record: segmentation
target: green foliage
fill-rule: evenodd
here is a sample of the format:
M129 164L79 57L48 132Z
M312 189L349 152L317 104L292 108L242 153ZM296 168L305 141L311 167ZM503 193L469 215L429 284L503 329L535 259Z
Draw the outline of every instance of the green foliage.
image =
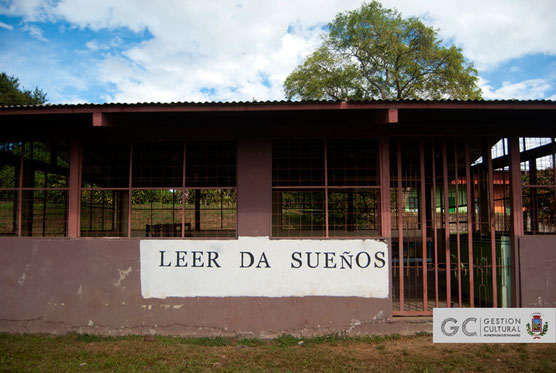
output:
M383 8L379 2L364 3L358 10L338 14L328 26L330 31L325 37L322 45L289 75L284 82L284 90L288 99L297 98L304 100L331 99L335 100L400 99L481 99L481 92L477 85L477 72L471 63L467 63L459 48L454 46L445 47L437 36L437 31L425 25L417 18L412 17L405 19L395 10Z
M105 340L106 340L106 338L98 335L93 335L85 333L86 334L77 334L76 337L76 341L89 343L96 342L101 342Z
M0 105L39 105L43 104L47 101L46 97L46 93L37 87L32 91L26 90L22 87L20 87L19 79L15 77L6 75L3 71L0 75Z
M297 338L289 334L283 334L274 340L280 347L296 346L300 340L300 339Z
M237 341L237 345L241 346L252 347L262 346L265 345L265 341L262 340L258 338L243 338Z
M320 336L315 337L307 339L306 341L308 345L315 344L325 344L325 343L334 345L340 342L345 342L350 340L350 336L349 338L346 334L340 334L334 333L336 334L331 334Z
M202 337L183 339L184 344L190 344L202 346L214 347L227 346L229 340L223 337L219 336L215 337Z

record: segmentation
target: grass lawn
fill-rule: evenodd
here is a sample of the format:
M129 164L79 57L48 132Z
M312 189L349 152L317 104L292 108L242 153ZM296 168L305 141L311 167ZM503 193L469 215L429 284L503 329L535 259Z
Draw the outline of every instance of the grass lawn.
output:
M431 334L403 337L397 335L385 336L351 337L333 336L299 339L286 335L273 340L212 338L145 337L141 336L111 337L71 334L65 336L0 334L0 372L28 372L130 371L157 371L180 372L184 371L299 372L339 372L376 371L397 372L416 371L421 372L468 371L491 372L556 372L556 344L433 344Z

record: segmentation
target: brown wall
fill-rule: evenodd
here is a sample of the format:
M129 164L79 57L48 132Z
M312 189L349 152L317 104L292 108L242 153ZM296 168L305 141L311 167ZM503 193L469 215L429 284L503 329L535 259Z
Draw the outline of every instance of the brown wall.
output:
M521 267L521 287L522 307L556 307L556 236L546 235L548 236L524 236L519 238L520 259Z
M38 332L61 333L72 331L105 334L128 334L231 335L252 335L268 337L287 333L301 335L329 334L334 332L361 333L387 333L422 330L422 326L388 321L391 314L391 302L387 299L374 299L351 297L302 297L268 298L259 297L142 299L140 286L139 241L130 239L64 239L0 238L0 330L11 332Z
M238 209L238 236L270 236L271 219L271 203L270 199L271 181L271 141L267 139L248 139L244 138L239 141L238 148L238 169L237 173Z

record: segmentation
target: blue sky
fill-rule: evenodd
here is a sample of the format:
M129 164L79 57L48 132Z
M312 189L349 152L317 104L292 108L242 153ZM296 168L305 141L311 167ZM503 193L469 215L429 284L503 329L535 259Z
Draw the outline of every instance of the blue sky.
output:
M283 100L282 83L288 73L319 45L327 24L338 12L359 8L362 0L160 0L0 0L0 70L18 77L25 88L33 90L36 85L46 91L50 103L107 102L133 102ZM417 16L438 30L441 38L461 48L464 54L478 69L483 96L488 99L556 99L556 7L555 0L537 0L534 4L521 0L420 0L383 0L384 7L396 7L405 17Z

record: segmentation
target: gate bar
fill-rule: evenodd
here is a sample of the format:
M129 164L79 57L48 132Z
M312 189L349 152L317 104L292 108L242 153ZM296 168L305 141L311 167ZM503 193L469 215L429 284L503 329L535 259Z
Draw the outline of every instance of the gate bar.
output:
M496 243L495 220L494 191L494 181L492 159L492 144L489 140L486 154L486 158L488 170L488 186L489 210L490 214L489 218L490 228L491 250L492 285L493 303L493 308L498 308L497 297L497 280Z
M403 232L402 189L402 159L401 142L398 138L397 143L397 173L398 215L398 237L399 245L398 243L399 251L398 255L399 259L400 302L400 312L403 312L405 308L404 301L404 296L403 259Z
M424 142L422 138L420 141L420 204L421 226L422 241L423 273L423 298L424 312L428 311L428 275L427 252L427 240L426 211L426 194L425 187L426 189L425 176L425 159Z
M467 202L468 245L469 275L470 297L470 307L473 308L474 306L474 278L473 255L473 230L474 232L473 222L472 189L473 187L471 178L470 163L470 153L469 142L467 139L465 142L465 151L466 173L466 180Z
M444 224L445 254L446 285L446 297L447 295L446 303L447 303L446 307L451 309L451 278L450 274L451 270L450 251L450 245L449 240L450 232L449 211L449 207L448 192L449 194L448 177L447 152L446 139L442 139L442 143L443 165L443 177L444 211Z
M458 150L457 141L458 140L454 139L454 156L455 196L456 230L456 236L457 258L458 286L458 302L460 309L462 306L462 294L461 271L461 252L460 235L459 212L459 190L458 159L459 155Z
M438 247L437 242L438 238L436 209L437 205L436 194L436 165L435 167L436 159L435 144L433 140L431 144L432 152L432 189L432 199L433 201L431 205L433 209L432 216L432 220L434 253L435 267L434 265L435 277L435 307L439 307L439 301L438 270Z

